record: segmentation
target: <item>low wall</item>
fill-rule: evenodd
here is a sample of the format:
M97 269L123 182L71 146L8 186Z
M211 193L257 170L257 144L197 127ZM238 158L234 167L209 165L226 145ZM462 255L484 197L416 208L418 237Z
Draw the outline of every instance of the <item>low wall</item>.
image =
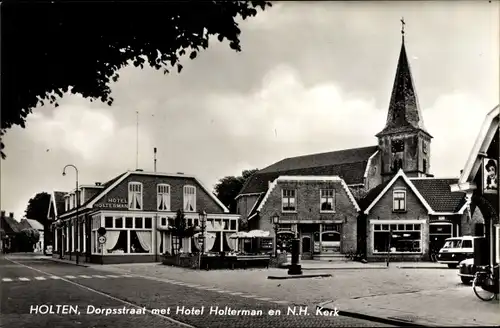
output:
M187 268L195 269L199 268L199 256L197 255L190 256L182 255L177 254L179 255L169 256L161 256L162 259L162 263L165 265L175 266Z
M280 253L282 254L278 254L277 257L272 256L270 259L269 266L270 267L275 267L275 268L284 266L288 261L288 258L286 253Z

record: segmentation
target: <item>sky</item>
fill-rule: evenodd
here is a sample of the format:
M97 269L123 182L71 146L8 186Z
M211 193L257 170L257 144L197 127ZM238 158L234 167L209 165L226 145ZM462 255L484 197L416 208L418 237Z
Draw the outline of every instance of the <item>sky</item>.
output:
M227 44L211 39L209 48L193 60L183 59L183 72L166 75L151 68L126 67L120 71L121 80L111 85L114 103L111 107L70 94L63 97L58 108L48 105L35 108L24 129L17 127L9 129L5 138L7 158L1 162L1 209L14 214L18 220L23 216L29 199L39 192L66 191L75 187L75 176L73 171L62 177L63 168L67 163L78 166L80 184L104 182L125 171L136 169L136 125L138 116L139 128L138 168L153 172L153 148L157 147L157 171L196 175L206 186L213 187L223 176L240 175L244 169L263 168L287 157L359 147L377 145L376 134L384 127L401 44L401 17L405 20L405 44L426 129L432 135L430 171L438 177L457 177L463 167L487 112L499 103L499 19L500 13L498 1L362 2L308 2L276 2L273 7L240 24L243 52L235 53Z

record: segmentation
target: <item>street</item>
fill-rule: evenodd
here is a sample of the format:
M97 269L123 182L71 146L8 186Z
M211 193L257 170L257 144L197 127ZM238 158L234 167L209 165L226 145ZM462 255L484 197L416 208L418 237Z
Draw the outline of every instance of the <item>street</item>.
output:
M133 274L121 274L47 260L26 257L9 259L0 258L2 285L1 302L2 326L11 328L20 327L126 327L237 327L302 327L389 326L368 321L338 316L334 312L318 313L312 304L292 302L219 289L192 283L180 283L176 281L155 280L138 277Z

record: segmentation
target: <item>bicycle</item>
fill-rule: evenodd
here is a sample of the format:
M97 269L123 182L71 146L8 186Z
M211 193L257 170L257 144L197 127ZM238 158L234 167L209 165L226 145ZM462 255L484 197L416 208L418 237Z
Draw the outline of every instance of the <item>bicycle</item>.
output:
M498 275L499 273L499 267L497 264L492 271L490 265L482 267L478 267L478 271L476 273L474 278L472 287L476 296L483 301L490 301L494 299L498 299L499 289Z
M430 258L431 262L437 262L437 257L439 252L438 250L432 249L430 253Z

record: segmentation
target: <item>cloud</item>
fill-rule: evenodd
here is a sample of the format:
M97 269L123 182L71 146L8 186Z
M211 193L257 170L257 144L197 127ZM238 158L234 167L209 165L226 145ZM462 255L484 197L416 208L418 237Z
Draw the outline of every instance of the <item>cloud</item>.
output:
M136 126L120 124L109 108L103 107L89 108L88 101L80 97L70 96L64 103L53 111L50 116L37 112L28 119L29 128L27 132L37 142L51 151L61 151L75 155L86 165L93 166L109 166L123 169L123 161L116 165L118 159L135 158L136 140ZM151 147L151 142L147 130L140 137L141 146ZM133 168L133 161L128 161L128 167Z

